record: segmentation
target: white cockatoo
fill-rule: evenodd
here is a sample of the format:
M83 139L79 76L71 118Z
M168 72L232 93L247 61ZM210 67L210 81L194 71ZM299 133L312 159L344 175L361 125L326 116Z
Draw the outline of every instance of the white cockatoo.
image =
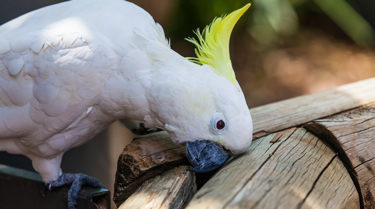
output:
M194 167L191 171L206 172L217 168L225 162L229 156L243 153L249 146L252 140L252 119L242 91L236 80L229 56L229 41L231 32L237 21L248 8L249 4L230 14L216 19L201 32L197 31L198 39L187 39L196 45L197 59L185 59L171 49L162 29L145 10L131 3L121 0L74 0L39 9L28 13L0 26L0 151L25 155L31 159L34 168L48 185L54 187L72 183L76 194L84 181L100 187L99 182L84 176L61 173L60 164L64 152L85 143L117 119L130 119L142 122L146 128L159 128L168 132L175 143L186 143L187 157ZM75 195L69 197L69 207L73 209L75 202Z

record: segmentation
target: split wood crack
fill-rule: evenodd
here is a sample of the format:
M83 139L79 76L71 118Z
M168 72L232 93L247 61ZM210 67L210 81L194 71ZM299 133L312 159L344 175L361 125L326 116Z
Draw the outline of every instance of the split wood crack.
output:
M337 156L336 154L324 168L320 173L314 182L310 190L305 197L301 202L301 203L298 204L297 209L301 209L303 204L304 204L306 200L309 196L315 187L315 186L320 179L322 175L326 170L332 163L333 161Z

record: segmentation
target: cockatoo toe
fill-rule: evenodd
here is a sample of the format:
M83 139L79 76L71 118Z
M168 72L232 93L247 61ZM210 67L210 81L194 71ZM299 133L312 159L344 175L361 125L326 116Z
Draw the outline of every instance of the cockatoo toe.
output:
M205 173L216 169L223 165L230 156L231 155L229 151L225 150L222 146L215 142L205 140L203 141L197 141L191 142L186 143L186 153L188 160L194 168L188 170L198 173Z

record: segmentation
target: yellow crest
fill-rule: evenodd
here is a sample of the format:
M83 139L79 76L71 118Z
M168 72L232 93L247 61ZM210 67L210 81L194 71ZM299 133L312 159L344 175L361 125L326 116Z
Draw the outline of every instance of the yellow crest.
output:
M198 40L191 38L186 39L197 47L195 51L197 58L189 58L189 60L201 65L205 64L210 66L218 75L226 78L230 81L236 86L236 78L232 66L230 58L229 49L229 42L231 33L235 25L239 19L250 6L250 3L241 8L237 10L226 16L215 18L210 25L205 27L202 33L200 33L199 29L194 33L198 36Z

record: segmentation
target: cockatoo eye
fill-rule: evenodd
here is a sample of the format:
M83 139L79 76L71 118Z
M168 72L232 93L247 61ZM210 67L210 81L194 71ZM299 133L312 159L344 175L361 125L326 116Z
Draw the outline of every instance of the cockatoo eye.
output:
M211 127L210 129L211 133L216 134L214 135L223 134L226 132L227 127L226 120L225 116L221 113L218 112L214 114L211 119Z
M223 129L225 126L225 122L223 120L219 120L216 125L217 129Z

